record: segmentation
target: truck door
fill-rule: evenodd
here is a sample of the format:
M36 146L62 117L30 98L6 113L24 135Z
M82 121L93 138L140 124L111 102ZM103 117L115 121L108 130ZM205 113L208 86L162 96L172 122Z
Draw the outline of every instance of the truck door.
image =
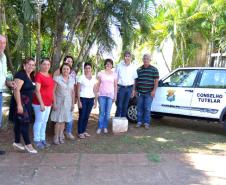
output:
M190 108L194 90L194 83L197 76L199 70L197 69L193 69L190 68L186 69L179 69L164 79L157 89L156 92L155 98L153 100L152 107L152 111L155 112L166 113L184 115L190 115Z
M202 72L201 78L198 82L197 86L194 90L194 94L192 99L191 110L191 115L193 116L209 118L214 118L219 119L221 112L226 105L226 69L204 69Z

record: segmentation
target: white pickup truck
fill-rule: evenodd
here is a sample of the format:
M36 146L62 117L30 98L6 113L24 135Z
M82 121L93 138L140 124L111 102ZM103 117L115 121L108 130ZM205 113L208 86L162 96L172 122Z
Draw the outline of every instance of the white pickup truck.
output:
M159 81L159 87L157 88L155 97L153 100L152 105L151 114L157 116L169 116L209 120L216 121L223 123L226 132L226 68L204 67L190 67L188 68L179 68L175 70L165 77ZM136 98L131 99L128 107L127 118L132 122L136 122L137 115L136 104Z

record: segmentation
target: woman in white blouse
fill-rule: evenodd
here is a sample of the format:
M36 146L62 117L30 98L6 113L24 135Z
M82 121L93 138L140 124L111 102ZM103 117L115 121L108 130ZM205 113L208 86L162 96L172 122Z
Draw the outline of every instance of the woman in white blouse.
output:
M89 116L93 107L93 105L95 109L97 104L96 91L96 81L95 77L92 76L92 67L91 63L85 63L84 66L84 75L80 76L78 80L77 86L78 106L79 110L78 129L78 137L81 139L83 139L90 136L86 131Z

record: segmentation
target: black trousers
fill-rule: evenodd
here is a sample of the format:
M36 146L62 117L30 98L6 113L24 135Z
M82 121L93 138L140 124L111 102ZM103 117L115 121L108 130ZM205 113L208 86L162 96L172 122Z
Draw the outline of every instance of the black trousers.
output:
M22 134L25 144L26 145L31 144L29 136L29 123L24 123L19 120L16 118L15 117L14 124L14 129L15 139L15 143L20 143L20 138Z
M82 98L81 96L80 100L82 104L82 108L80 109L79 110L78 128L78 134L81 134L85 132L87 127L89 116L93 107L94 103L94 98Z

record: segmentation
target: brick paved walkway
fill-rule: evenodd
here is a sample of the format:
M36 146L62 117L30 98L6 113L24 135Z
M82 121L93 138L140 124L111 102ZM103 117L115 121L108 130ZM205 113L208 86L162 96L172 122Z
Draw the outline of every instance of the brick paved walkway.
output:
M198 154L161 154L159 162L156 162L149 160L146 154L78 154L70 153L66 154L62 153L40 153L36 155L30 155L26 153L9 153L4 156L0 156L0 184L3 185L82 185L163 185L189 185L193 184L214 185L226 185L226 156L222 156Z

